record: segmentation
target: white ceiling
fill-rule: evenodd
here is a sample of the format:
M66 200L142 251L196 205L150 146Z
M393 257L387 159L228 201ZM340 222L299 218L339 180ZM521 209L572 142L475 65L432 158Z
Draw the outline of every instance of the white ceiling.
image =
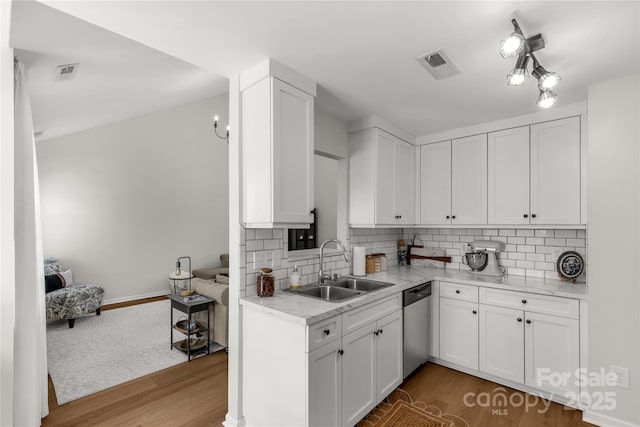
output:
M523 88L506 87L506 75L515 61L502 59L498 53L499 41L513 31L509 19L516 17L527 36L542 31L548 46L536 55L546 68L561 74L563 81L557 91L560 105L586 100L588 85L640 71L639 1L491 2L384 2L366 1L344 2L213 2L146 1L139 2L53 1L46 4L163 52L224 76L232 76L271 56L320 83L318 106L345 121L375 113L416 135L420 135L535 112L537 92L533 77ZM443 48L461 71L460 75L436 82L415 60L416 56L439 48ZM96 52L114 63L119 58L111 53ZM32 27L14 31L33 32Z
M218 95L228 91L228 80L210 72L39 3L22 1L14 3L12 13L12 46L19 48L17 55L27 68L35 131L45 131L37 140L43 140L162 109ZM71 80L56 80L55 70L57 65L80 62L75 78Z

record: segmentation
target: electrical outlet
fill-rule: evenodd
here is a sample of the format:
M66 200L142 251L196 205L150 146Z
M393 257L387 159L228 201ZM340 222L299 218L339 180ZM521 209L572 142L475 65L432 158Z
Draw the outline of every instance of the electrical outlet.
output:
M612 365L608 370L616 375L616 381L615 386L620 388L629 389L629 369Z
M267 251L257 251L259 252L254 252L254 257L253 261L254 263L254 267L257 271L257 269L266 268L270 266L269 263L269 252Z

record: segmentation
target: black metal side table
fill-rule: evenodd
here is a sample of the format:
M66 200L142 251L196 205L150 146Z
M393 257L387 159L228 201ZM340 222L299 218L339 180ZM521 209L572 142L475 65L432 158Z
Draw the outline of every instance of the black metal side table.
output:
M196 349L192 351L191 346L191 335L196 336L201 333L206 333L207 340L206 351L206 355L210 354L210 333L209 335L211 308L215 300L205 297L200 295L198 299L185 301L184 297L178 294L171 294L167 296L171 301L171 322L170 341L171 347L186 352L189 362L197 353L202 352L202 349ZM192 331L187 327L187 330L183 330L175 326L173 313L174 308L180 311L187 315L187 325L191 323L192 314L207 310L207 323L205 327ZM173 331L174 329L186 336L186 350L180 346L181 341L173 342Z

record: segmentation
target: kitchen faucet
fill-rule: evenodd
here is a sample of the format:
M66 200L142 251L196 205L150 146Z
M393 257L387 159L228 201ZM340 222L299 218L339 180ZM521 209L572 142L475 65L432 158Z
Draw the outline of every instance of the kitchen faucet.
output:
M347 263L350 263L351 261L349 254L342 242L336 239L330 239L321 244L320 250L320 262L318 276L318 283L323 284L325 280L330 279L330 274L325 274L323 271L323 253L325 246L329 243L337 243L342 249L344 258Z

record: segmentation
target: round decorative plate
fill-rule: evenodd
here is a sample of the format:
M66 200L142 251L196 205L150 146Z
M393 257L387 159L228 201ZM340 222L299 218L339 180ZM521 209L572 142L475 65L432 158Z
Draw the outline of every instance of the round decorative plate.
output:
M557 270L561 277L568 279L575 279L583 273L585 265L584 264L584 260L580 254L574 251L567 251L562 253L558 259L556 264Z

